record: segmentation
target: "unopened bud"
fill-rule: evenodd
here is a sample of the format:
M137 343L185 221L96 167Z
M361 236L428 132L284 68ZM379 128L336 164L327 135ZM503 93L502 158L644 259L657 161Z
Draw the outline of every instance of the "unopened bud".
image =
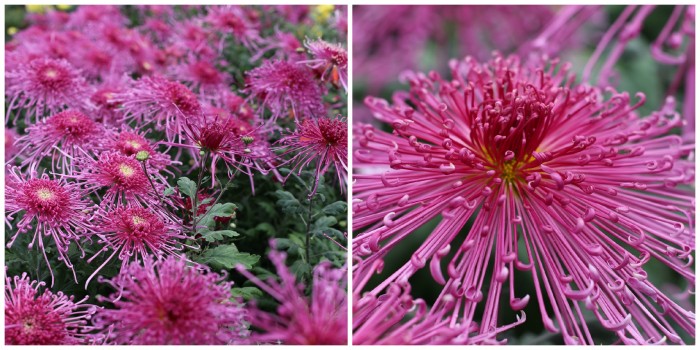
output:
M243 142L247 145L251 144L254 140L254 137L250 136L243 136L242 139Z
M149 157L150 156L148 151L143 150L138 152L137 151L136 158L139 161L144 161L148 159Z

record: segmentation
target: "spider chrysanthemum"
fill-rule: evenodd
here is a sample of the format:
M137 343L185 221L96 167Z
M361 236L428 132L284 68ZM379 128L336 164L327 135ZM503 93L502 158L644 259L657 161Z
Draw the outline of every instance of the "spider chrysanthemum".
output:
M329 43L320 39L315 41L306 40L305 45L313 57L313 59L301 61L298 63L305 63L315 69L321 69L322 73L321 79L325 81L329 81L336 86L342 86L347 92L347 72L348 62L347 51L339 44Z
M244 322L245 311L238 304L231 301L231 282L223 282L225 278L202 267L190 267L182 257L172 257L156 262L149 258L144 260L143 265L132 263L117 276L106 282L117 291L109 298L98 297L102 300L111 301L114 307L102 310L95 316L94 321L97 328L107 335L109 343L125 345L223 345L239 343L247 334Z
M318 119L307 119L297 123L297 129L279 141L287 148L284 154L292 154L291 158L285 162L291 164L293 172L299 173L311 164L315 162L315 180L309 195L315 194L320 178L332 166L335 170L341 191L343 191L347 182L348 149L347 144L347 122L342 119L336 119L323 117Z
M491 340L480 337L504 326L502 315L538 307L546 331L560 333L565 343L596 343L588 322L599 324L623 343L683 342L680 333L694 334L694 313L681 307L648 278L644 267L651 259L665 265L693 288L692 253L694 249L694 200L691 185L695 177L691 162L686 159L693 146L670 132L683 124L670 102L661 110L641 119L635 112L645 98L632 105L628 94L576 84L568 66L553 61L524 65L515 57L496 57L485 65L470 58L451 62L452 77L446 81L436 73L407 75L411 93L397 96L392 107L384 100L369 98L365 100L375 116L394 127L391 134L368 125L356 125L354 227L358 230L353 250L364 259L354 267L355 280L364 280L375 273L379 263L396 244L433 219L438 223L408 261L376 287L363 293L364 302L379 300L394 283L403 284L420 269L427 268L442 291L429 313L444 315L447 328L476 323L467 335L477 344ZM535 295L520 294L514 277L526 276L534 285Z
M87 297L79 301L75 301L73 296L66 296L62 292L52 293L48 288L40 292L40 288L45 288L43 282L33 281L24 272L21 276L5 277L5 345L83 345L91 343L96 337L88 333L89 329L88 322L97 309L94 305L85 304Z
M6 222L12 230L12 224L16 217L20 219L14 224L17 230L7 244L8 248L12 246L21 234L29 234L33 235L27 248L32 249L35 245L40 249L49 268L53 282L53 272L47 255L45 237L49 237L55 246L56 252L59 258L74 274L73 267L68 255L68 250L71 243L79 244L81 240L92 232L92 226L88 221L86 211L92 206L86 199L86 194L76 183L69 183L60 178L52 179L46 173L38 177L35 172L28 176L21 173L18 168L14 167L6 175L8 176L5 188Z
M264 106L270 109L274 117L280 117L290 112L295 118L322 117L326 114L322 99L322 90L309 69L303 65L279 60L266 60L258 67L248 72L247 77L248 89L253 95L258 97Z

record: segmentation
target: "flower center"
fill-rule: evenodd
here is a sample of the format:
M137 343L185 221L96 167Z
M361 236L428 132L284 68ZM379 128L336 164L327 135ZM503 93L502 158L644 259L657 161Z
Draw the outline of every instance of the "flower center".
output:
M40 200L45 201L49 201L55 198L54 194L50 189L46 188L41 188L36 191L37 196Z
M47 69L46 71L45 69L44 75L47 79L54 80L58 77L58 72L54 69Z
M121 165L120 163L119 170L120 174L126 177L130 177L134 175L135 171L132 167L126 164L122 163Z
M139 216L134 215L132 218L132 221L134 225L140 225L146 223L147 221L146 219Z

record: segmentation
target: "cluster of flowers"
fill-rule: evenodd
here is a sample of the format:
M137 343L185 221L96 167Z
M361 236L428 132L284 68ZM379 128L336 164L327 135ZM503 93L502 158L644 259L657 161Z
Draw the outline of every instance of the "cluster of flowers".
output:
M82 6L65 13L49 7L27 16L31 26L15 34L6 47L6 222L9 240L7 248L40 250L54 286L54 270L70 271L73 280L88 288L92 279L115 290L109 297L98 296L96 306L52 290L26 273L6 277L5 340L7 344L227 344L273 342L294 343L346 343L346 304L344 271L322 264L316 267L310 298L287 270L281 253L270 253L282 282L263 282L239 266L241 272L280 302L279 314L268 314L251 303L231 299L231 284L226 276L187 258L186 252L202 249L197 242L202 222L218 199L199 193L207 171L214 189L221 174L229 182L240 177L268 176L282 183L287 179L278 170L284 165L298 172L307 168L314 170L316 186L325 172L335 172L339 192L347 185L347 123L337 110L344 108L347 83L347 54L342 45L315 38L298 38L290 28L310 27L319 21L336 32L335 40L344 40L347 30L344 8L299 6L246 7L242 6L139 6L128 8L112 6ZM189 198L180 181L175 191L175 177L199 171L198 181ZM75 269L76 256L94 268L87 279ZM119 273L109 279L99 274L105 267L118 261ZM235 212L213 218L225 225L235 218ZM283 324L300 324L307 328L280 332ZM246 62L231 61L232 52L245 52Z
M639 35L654 6L627 6L603 36L579 81L572 65L543 55L563 42L602 7L562 7L547 25L521 44L529 48L528 55L494 56L486 62L473 57L448 62L451 74L447 79L436 72L403 74L411 90L394 93L392 103L370 96L364 102L375 118L391 127L391 133L370 124L354 123L353 249L353 344L487 344L507 342L503 336L526 321L526 313L539 315L545 331L559 335L565 344L594 344L603 341L591 330L596 324L607 336L622 344L684 343L695 336L695 315L688 300L696 284L692 257L695 245L694 140L694 6L677 6L648 54L661 63L678 65L677 80L659 110L643 117L636 112L645 102L645 95L617 91L608 77L615 74L615 64L632 38ZM434 300L422 300L411 296L412 278L427 268L441 294ZM427 228L427 238L393 271L383 271L387 258L395 259L401 242ZM652 280L646 269L652 264L662 265L678 277L686 291L677 295ZM673 95L685 80L686 106L678 113ZM609 52L596 81L592 81L590 67L596 66L603 52ZM532 8L518 8L510 24L530 16ZM472 32L495 31L510 35L499 26L482 28L471 26ZM518 292L526 279L533 285L534 295ZM381 272L385 277L377 283L370 281ZM368 7L364 16L379 13Z

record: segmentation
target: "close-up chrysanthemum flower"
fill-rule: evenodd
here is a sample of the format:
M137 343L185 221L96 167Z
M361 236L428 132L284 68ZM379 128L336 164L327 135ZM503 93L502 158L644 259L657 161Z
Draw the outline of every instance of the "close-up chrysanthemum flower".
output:
M347 10L341 5L9 5L5 8L5 114L5 275L23 277L7 290L25 293L5 303L7 344L108 345L251 345L282 342L325 345L348 343L347 314L347 122L330 115L347 116L347 30L337 24L346 22ZM268 341L258 336L261 332L252 319L275 318L274 329L294 324L294 320L314 321L313 329L298 324L306 333ZM290 282L298 318L289 314L285 300L263 291L275 277ZM285 264L267 254L271 248L287 257ZM308 49L301 44L308 38L316 38ZM322 43L327 43L328 50L311 50ZM245 270L245 276L233 272L239 266Z
M246 335L245 323L245 311L230 298L230 282L223 282L225 277L201 267L187 266L187 262L180 257L174 256L158 262L147 259L143 261L143 265L135 262L130 265L112 280L107 281L116 292L107 297L101 298L113 304L115 308L104 308L95 315L95 325L107 337L106 342L116 344L151 345L155 344L178 345L222 345L239 343Z
M401 75L409 91L396 91L390 101L369 95L364 102L378 124L354 124L353 250L354 340L355 344L452 344L527 343L530 335L535 343L586 344L694 344L695 313L686 298L668 288L668 282L691 292L695 286L693 254L695 246L694 140L679 135L690 117L679 110L673 95L666 95L662 104L645 113L651 94L620 91L611 84L577 80L578 66L536 54L521 56L494 54L488 62L471 57L449 60L450 74L406 72Z
M25 273L21 276L5 277L5 345L86 345L94 342L99 338L89 333L88 321L98 309L96 306L85 303L85 299L76 301L74 297L65 295L61 292L54 293L45 287L44 283L29 278Z

